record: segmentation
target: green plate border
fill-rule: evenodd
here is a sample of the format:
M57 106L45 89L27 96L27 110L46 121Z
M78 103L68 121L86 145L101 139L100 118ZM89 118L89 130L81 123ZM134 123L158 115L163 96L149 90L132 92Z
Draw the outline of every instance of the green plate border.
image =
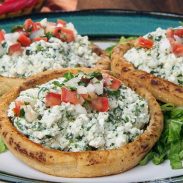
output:
M73 22L80 35L87 35L92 38L109 38L120 37L120 35L131 36L138 35L142 35L154 30L158 27L166 28L171 27L175 27L180 26L180 21L183 21L183 15L177 14L164 13L152 12L147 12L115 10L82 10L84 11L66 12L42 13L29 15L15 18L11 18L5 19L0 21L0 28L4 28L5 30L10 31L13 26L22 24L26 18L31 18L36 21L38 21L46 17L51 21L55 21L59 18L62 18L68 21Z

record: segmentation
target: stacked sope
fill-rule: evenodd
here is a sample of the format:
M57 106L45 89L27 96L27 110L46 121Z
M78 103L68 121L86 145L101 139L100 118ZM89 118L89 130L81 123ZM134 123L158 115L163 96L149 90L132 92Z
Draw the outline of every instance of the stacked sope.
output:
M0 116L0 133L9 150L18 158L33 168L51 175L67 177L92 177L116 174L130 169L137 165L142 158L147 154L159 138L163 127L163 119L161 109L153 96L145 89L134 82L127 79L118 79L112 76L109 72L93 69L80 68L78 69L63 69L52 71L47 71L34 76L10 92L5 94L1 103Z
M109 58L105 55L104 51L94 45L89 41L87 36L82 36L78 34L72 23L68 23L61 19L56 22L49 22L46 18L38 22L35 22L30 19L25 20L24 25L17 26L12 29L12 33L7 33L3 30L0 31L0 76L1 74L0 81L1 86L0 96L12 87L15 86L24 81L24 79L33 75L37 73L42 72L47 70L63 68L68 67L99 67L105 69L109 69L109 65L110 63Z
M118 75L125 77L129 77L136 80L136 82L144 86L159 100L166 103L171 103L179 106L183 106L183 41L183 27L178 27L174 28L163 29L159 28L155 31L149 33L142 37L140 37L135 40L127 41L126 43L118 45L114 48L112 55L112 61L111 66L112 72Z

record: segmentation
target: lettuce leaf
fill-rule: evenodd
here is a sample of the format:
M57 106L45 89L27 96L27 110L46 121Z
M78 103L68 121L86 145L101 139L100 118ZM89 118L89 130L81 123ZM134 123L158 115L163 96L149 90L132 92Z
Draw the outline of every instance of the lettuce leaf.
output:
M152 149L144 158L145 159L141 160L140 165L144 165L151 161L155 164L157 165L162 163L166 160L170 160L170 164L173 170L174 169L178 169L183 168L182 164L183 156L183 108L179 107L175 107L174 105L170 104L164 104L160 106L164 114L164 129L159 140Z

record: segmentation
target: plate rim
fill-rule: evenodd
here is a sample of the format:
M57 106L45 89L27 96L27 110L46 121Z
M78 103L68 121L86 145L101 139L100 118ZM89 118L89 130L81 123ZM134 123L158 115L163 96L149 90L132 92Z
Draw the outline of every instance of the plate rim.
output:
M141 11L131 10L111 9L88 9L84 10L72 11L67 12L63 11L50 12L46 13L36 13L29 15L25 15L17 17L11 17L4 19L0 20L0 23L3 23L11 21L29 18L34 18L34 17L38 18L51 16L55 15L57 16L61 15L66 16L83 16L92 14L95 15L106 15L104 14L110 15L114 15L118 16L127 15L135 16L137 15L147 17L145 16L154 17L160 17L166 19L179 19L183 20L183 14L175 13L162 12L154 11ZM12 182L12 180L15 181L19 181L27 183L33 182L32 183L44 182L47 183L51 183L51 181L46 181L35 179L33 179L5 172L1 171L0 172L0 180L3 181ZM174 182L178 182L183 181L183 175L179 175L181 176L175 176L163 179L152 180L150 181L144 181L147 182L152 183L154 182L159 183L163 182L163 183L172 181Z
M112 9L86 9L86 10L68 11L64 11L46 12L34 13L32 14L15 17L10 17L3 19L0 20L0 23L16 20L28 18L35 17L39 18L39 17L55 15L61 15L66 16L70 15L75 16L91 14L97 15L96 14L100 15L104 14L113 15L128 15L135 16L137 15L142 16L159 17L171 19L176 19L178 18L183 20L183 14L175 13L164 12L154 11L144 11L130 10Z

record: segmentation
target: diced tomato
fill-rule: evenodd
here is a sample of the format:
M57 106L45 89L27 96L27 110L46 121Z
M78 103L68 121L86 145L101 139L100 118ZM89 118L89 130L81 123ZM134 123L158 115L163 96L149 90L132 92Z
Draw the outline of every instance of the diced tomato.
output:
M47 94L46 97L46 106L52 107L53 106L62 104L61 103L61 95L56 93L51 92Z
M20 116L20 111L21 107L23 104L23 102L21 101L15 101L15 109L14 107L13 111L16 117L17 115L17 117Z
M183 44L180 43L176 41L175 37L173 36L175 35L181 37L183 36L183 29L178 29L174 30L172 29L168 29L166 33L168 39L170 43L172 50L172 51L175 55L179 57L179 56L183 56Z
M181 44L175 41L176 42L174 42L171 44L172 48L172 52L177 56L183 56L183 44Z
M100 112L105 112L109 110L109 102L107 97L99 97L96 99L91 101L91 104L92 108Z
M25 31L31 32L34 31L38 30L43 27L41 25L39 22L33 22L32 19L27 19L26 21L25 19L24 27Z
M5 39L4 34L4 32L2 31L0 31L0 43Z
M148 49L152 48L154 43L153 42L152 40L141 37L140 36L137 40L136 45L143 48L148 48Z
M32 19L26 19L24 23L24 29L27 31L32 31L34 22L33 23Z
M73 31L69 29L62 27L62 29L61 40L67 42L71 42L75 40L75 37Z
M117 79L113 78L112 78L108 75L103 75L104 81L104 86L105 86L111 89L115 90L119 89L121 85L121 81Z
M48 38L46 37L38 37L33 39L34 42L38 41L43 40L46 42L48 41Z
M21 44L20 43L16 43L10 46L8 51L9 55L12 55L16 53L21 54L22 52Z
M74 41L75 38L74 35L73 31L69 29L67 29L63 27L56 27L53 34L54 34L54 36L58 38L59 39L60 39L64 42L70 42Z
M61 31L62 31L61 27L56 27L53 32L53 34L56 38L60 39L61 38L60 34L61 36Z
M178 29L174 30L174 33L176 36L183 37L183 29Z
M64 87L62 87L61 101L64 102L68 103L66 102L68 102L72 104L78 104L79 102L79 97L77 96L77 92L76 91L72 91Z
M174 33L173 29L168 29L166 32L167 39L168 38L173 38L174 37Z
M64 20L60 19L58 19L57 22L57 24L60 24L64 26L66 25L66 22Z
M111 82L110 88L114 90L118 90L119 89L121 85L121 81L117 79L112 79L112 84Z
M31 43L31 39L25 35L24 34L20 34L20 37L19 35L18 41L19 41L21 45L25 47L30 45Z

